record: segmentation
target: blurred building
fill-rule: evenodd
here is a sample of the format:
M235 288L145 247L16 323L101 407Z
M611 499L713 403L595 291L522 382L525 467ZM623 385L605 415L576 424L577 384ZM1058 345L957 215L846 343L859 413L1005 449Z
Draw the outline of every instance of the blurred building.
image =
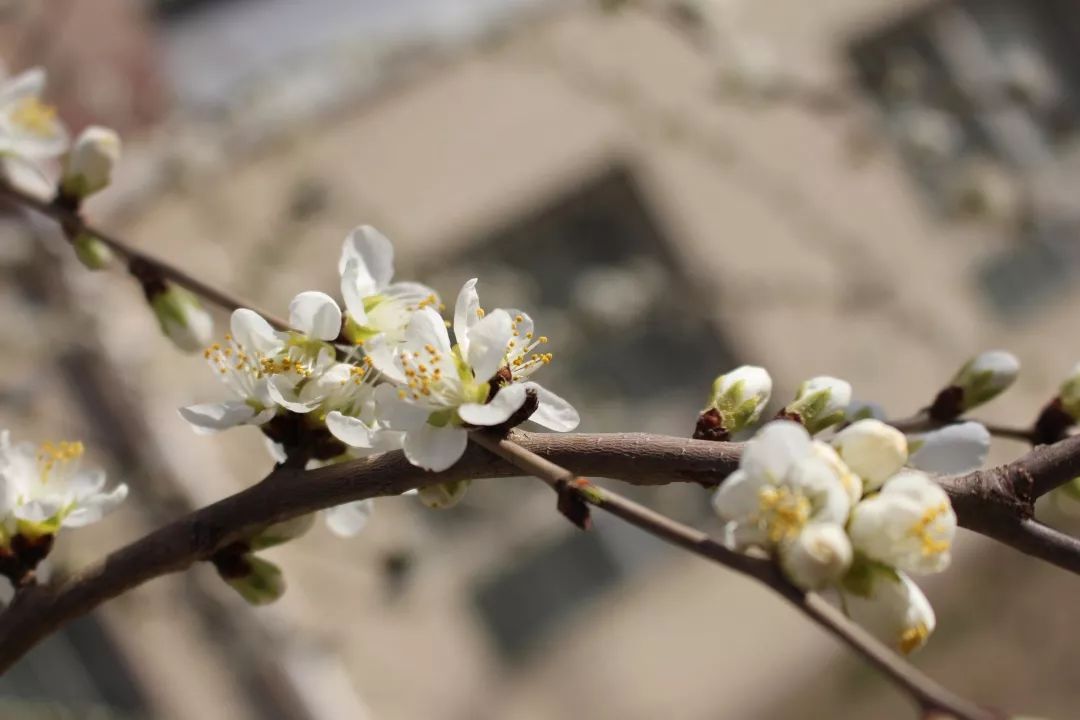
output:
M1019 352L1026 371L1016 392L987 409L986 418L1027 421L1080 354L1071 344L1077 304L1073 198L1061 190L1073 172L1080 79L1074 75L1080 12L1065 0L951 2L757 0L730 21L743 48L736 56L695 45L691 14L632 7L605 13L596 3L174 0L129 21L141 59L118 76L141 108L118 185L89 207L91 215L147 248L279 312L298 290L337 288L336 261L342 238L355 224L374 223L396 241L399 274L423 277L451 300L463 280L479 275L484 304L527 307L557 355L544 380L585 411L583 430L641 430L688 434L713 375L740 362L767 365L782 401L808 375L834 373L899 415L916 410L972 351L1000 346ZM121 717L206 718L902 718L911 715L904 699L767 591L599 517L596 533L578 534L555 511L546 487L524 479L477 483L461 507L435 514L406 497L381 500L370 530L348 542L321 529L269 555L284 567L291 589L275 607L250 610L203 567L123 596L43 647L0 682L7 699L55 700L79 713L92 706ZM255 431L196 438L173 410L221 393L200 359L179 357L161 341L134 285L56 265L46 227L31 228L41 239L4 258L12 338L40 334L0 389L6 424L87 434L132 486L132 508L65 552L74 566L172 516L250 485L272 465ZM964 537L956 570L925 583L942 627L917 662L948 685L985 703L1065 718L1078 699L1068 680L1069 597L1078 581L978 539ZM634 493L641 501L698 526L713 527L703 489L673 486ZM779 78L795 87L830 88L831 104L782 90ZM54 357L52 337L78 344ZM140 76L164 78L141 91ZM1005 445L996 460L1023 451Z

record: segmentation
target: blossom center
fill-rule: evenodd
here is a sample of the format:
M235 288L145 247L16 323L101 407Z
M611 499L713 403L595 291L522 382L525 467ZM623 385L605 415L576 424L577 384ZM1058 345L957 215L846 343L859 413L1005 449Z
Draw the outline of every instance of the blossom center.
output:
M906 629L901 635L899 639L899 648L905 655L920 647L926 640L930 633L929 629L925 623L920 622L911 627Z
M533 351L540 345L546 344L550 341L547 336L534 337L534 333L531 329L522 334L521 327L524 322L524 315L518 314L513 318L512 327L512 337L508 344L507 357L512 372L516 375L525 375L529 374L541 365L549 364L553 358L552 353L538 353Z
M759 509L758 520L763 524L770 542L777 543L793 537L798 534L809 520L811 509L811 504L808 498L785 487L764 487L759 492Z
M27 97L17 102L10 116L13 123L27 133L41 137L46 137L51 134L56 121L57 111L53 106L43 103L37 97Z
M84 453L84 445L80 442L61 441L56 443L50 442L42 443L39 447L37 458L41 471L42 482L46 481L49 475L58 464L62 465L81 458Z
M949 505L946 501L935 506L928 508L921 517L909 530L909 534L919 540L923 556L931 556L939 554L948 550L950 546L949 540L941 539L940 528L936 527L940 520L949 511Z

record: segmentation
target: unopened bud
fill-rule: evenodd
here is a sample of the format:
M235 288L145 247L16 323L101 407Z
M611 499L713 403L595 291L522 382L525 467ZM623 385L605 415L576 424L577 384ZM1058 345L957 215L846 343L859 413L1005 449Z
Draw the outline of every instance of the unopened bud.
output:
M307 533L313 527L315 516L312 512L295 518L274 524L265 528L250 538L248 544L252 550L260 550L285 543L300 537Z
M163 333L183 352L194 352L202 349L211 343L213 336L213 322L211 317L202 307L195 296L183 288L173 285L167 285L165 289L155 294L149 301Z
M121 143L118 136L112 129L96 126L92 126L87 128L79 135L65 159L60 189L62 195L79 200L99 191L109 184L114 166L119 160L121 149Z
M465 495L470 483L467 479L427 486L419 489L418 496L422 503L426 506L433 509L447 509L457 504Z
M742 366L718 377L714 382L708 404L699 418L694 438L722 440L756 422L771 396L772 384L771 378L764 368L753 366Z
M219 573L223 580L246 600L250 604L258 606L270 604L280 598L285 593L286 583L282 572L278 566L251 553L247 553L234 558L226 565L216 562Z
M898 430L878 420L866 419L857 421L837 434L832 443L840 456L849 468L862 478L865 492L875 490L903 467L908 457L908 449L906 437Z
M84 231L78 233L72 242L73 249L79 261L90 270L100 270L106 268L114 258L111 250L103 241L91 234Z
M1059 397L1062 409L1075 421L1080 422L1080 363L1078 363L1070 372L1062 384L1059 393Z
M806 381L800 387L795 400L786 407L782 414L786 417L800 421L812 435L844 420L848 406L851 401L852 389L850 384L841 379L825 376L819 376Z
M945 389L940 392L930 409L931 417L942 422L954 419L966 411L983 404L994 398L1010 387L1017 378L1020 367L1018 359L1010 353L1003 351L989 351L980 354L965 364Z
M847 573L853 558L853 548L842 526L832 523L812 523L804 528L795 538L780 547L779 556L780 565L786 577L796 586L805 590L817 590L836 583Z

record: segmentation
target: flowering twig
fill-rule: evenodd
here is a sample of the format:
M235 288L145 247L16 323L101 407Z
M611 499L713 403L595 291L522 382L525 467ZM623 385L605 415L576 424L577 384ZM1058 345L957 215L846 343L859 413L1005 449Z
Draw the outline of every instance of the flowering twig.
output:
M0 672L6 669L50 633L75 618L153 578L186 569L254 529L321 509L367 498L397 495L407 490L467 479L505 477L522 474L520 470L480 448L470 448L454 466L440 473L426 472L410 464L400 452L392 452L309 471L277 469L260 483L184 517L110 554L101 562L56 585L31 588L0 617ZM1010 465L938 479L951 498L961 525L1080 574L1080 542L1068 542L1026 518L1024 496L1030 500L1080 474L1080 438L1071 438L1054 445L1038 448ZM647 434L537 434L514 432L512 441L541 457L584 475L610 477L638 485L659 485L677 481L714 485L737 468L742 445Z
M787 581L772 562L733 551L701 531L682 524L613 492L596 486L569 470L542 457L509 439L498 438L481 431L472 433L472 440L519 469L542 480L559 493L573 493L581 501L605 511L662 540L760 581L778 593L811 619L857 652L913 697L925 712L941 711L963 720L999 717L953 693L905 661L827 602L819 595L800 590Z
M289 329L286 322L272 314L259 309L250 303L206 282L171 264L141 251L124 241L89 225L78 212L59 203L44 200L22 191L0 178L0 196L55 220L70 239L83 232L96 237L118 255L126 260L133 273L143 269L150 268L159 275L185 288L211 303L229 311L241 308L252 308L266 319L271 325L280 330Z

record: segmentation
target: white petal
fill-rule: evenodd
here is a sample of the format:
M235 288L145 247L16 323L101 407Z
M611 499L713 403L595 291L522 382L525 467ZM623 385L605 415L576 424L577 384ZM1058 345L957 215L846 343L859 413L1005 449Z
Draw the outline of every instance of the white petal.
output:
M392 242L376 229L368 225L363 225L353 230L345 240L339 264L339 273L343 274L347 265L355 261L374 282L374 291L378 291L390 284L394 271L394 252ZM372 291L365 294L374 294Z
M745 521L759 511L760 507L759 495L762 485L759 478L750 475L744 471L737 470L725 479L714 493L712 499L712 507L720 518L729 521Z
M983 425L977 422L970 421L948 426L932 432L911 437L911 444L919 448L910 456L910 466L927 472L943 474L963 473L978 469L985 462L991 443L991 435Z
M341 311L336 302L326 293L315 291L306 291L297 295L290 304L290 326L311 337L326 341L331 341L337 338L341 330Z
M46 81L46 71L41 67L32 67L0 85L0 107L4 107L20 99L39 96L44 92Z
M538 406L535 412L530 416L529 420L543 427L559 432L568 432L574 430L580 422L580 416L574 407L564 399L536 383L531 382L525 384L527 388L534 390L537 394Z
M490 426L497 425L506 421L525 403L527 391L526 386L519 384L511 384L500 389L489 403L484 404L474 403L468 403L461 405L458 409L459 417L466 423L479 426Z
M255 354L272 355L283 347L284 343L268 322L257 313L249 309L243 308L234 311L231 318L230 328L234 339L248 354Z
M448 469L460 458L466 449L468 434L464 428L451 426L437 427L425 423L421 428L409 431L405 437L403 449L406 457L413 465L436 472Z
M375 369L392 381L399 384L404 384L406 380L403 370L399 365L397 353L399 349L388 342L383 336L378 336L365 345L366 356L370 358Z
M350 447L368 449L372 448L372 431L367 425L357 418L347 416L337 411L331 411L326 418L326 426L330 433L336 438Z
M811 523L792 540L781 545L779 549L780 565L786 577L795 585L805 590L817 590L835 583L846 573L853 559L853 549L843 527L832 523Z
M494 311L475 324L468 332L468 347L465 351L466 360L473 370L477 380L483 382L491 378L504 363L506 353L512 334L512 320L506 312L500 309Z
M375 294L375 285L373 280L358 262L354 260L348 263L341 275L341 291L348 313L357 324L364 325L367 321L367 315L364 305L364 298Z
M326 525L333 533L341 537L352 537L362 531L366 526L374 509L374 503L370 498L327 509L324 513Z
M435 347L438 353L445 357L449 357L451 353L451 348L446 326L442 318L437 311L429 307L425 307L415 312L410 319L406 332L406 344L411 348L418 350L429 344Z
M62 522L63 527L81 527L98 521L118 507L126 498L128 494L128 488L126 484L121 484L109 493L99 494L81 501L80 505L66 516Z
M413 404L400 399L395 388L387 383L376 387L374 393L376 405L376 413L379 420L389 425L390 429L410 431L426 425L430 410L424 407Z
M919 587L907 576L901 572L876 571L871 582L869 595L865 597L847 592L843 593L843 606L849 617L887 645L906 654L920 647L934 630L936 621L933 609Z
M812 444L810 436L802 426L789 421L773 421L761 428L752 440L748 442L739 466L750 474L761 477L777 485L786 474L793 463L812 453Z
M271 377L267 387L270 396L276 404L292 412L302 414L310 412L320 405L321 399L303 401L296 397L293 387L294 381L287 377L278 375Z
M252 407L243 402L237 401L229 401L222 403L201 404L180 408L179 413L185 420L191 424L197 434L212 434L225 429L245 424L250 424L256 414Z
M476 290L477 278L472 278L465 283L459 292L455 305L453 324L455 339L460 348L463 355L467 354L469 343L469 329L480 320L478 292Z

